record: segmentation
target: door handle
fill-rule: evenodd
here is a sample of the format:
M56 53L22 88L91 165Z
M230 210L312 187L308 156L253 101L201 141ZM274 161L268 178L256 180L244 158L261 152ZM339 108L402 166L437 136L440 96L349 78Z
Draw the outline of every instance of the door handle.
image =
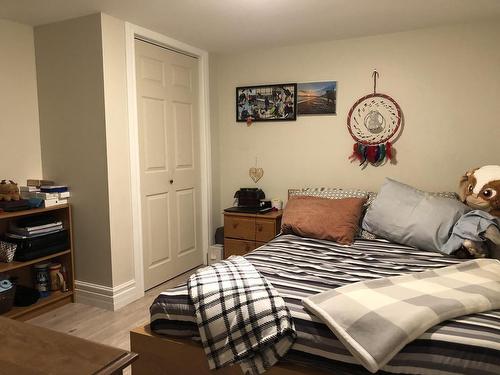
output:
M169 182L171 184L173 184L174 180L172 179L170 179Z

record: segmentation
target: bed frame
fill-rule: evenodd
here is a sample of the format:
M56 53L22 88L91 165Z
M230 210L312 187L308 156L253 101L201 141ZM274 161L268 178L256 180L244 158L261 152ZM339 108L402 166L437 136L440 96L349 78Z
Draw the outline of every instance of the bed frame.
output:
M173 338L157 335L151 332L149 325L137 327L130 332L131 351L135 353L139 354L139 358L132 364L132 375L153 375L164 374L187 375L243 375L239 366L233 366L217 370L209 370L207 360L204 351L200 344L189 339L179 338ZM332 372L326 372L311 368L294 364L277 364L265 373L271 375L332 375Z
M192 340L184 338L177 338L157 335L152 332L149 325L144 326L140 326L130 331L131 352L139 354L139 358L132 364L132 371L133 375L152 375L163 374L190 375L243 375L239 366L233 366L216 370L209 370L206 356L200 344ZM274 375L333 375L331 371L326 372L321 370L294 364L283 363L274 366L265 374ZM288 197L293 193L301 190L299 189L288 189Z

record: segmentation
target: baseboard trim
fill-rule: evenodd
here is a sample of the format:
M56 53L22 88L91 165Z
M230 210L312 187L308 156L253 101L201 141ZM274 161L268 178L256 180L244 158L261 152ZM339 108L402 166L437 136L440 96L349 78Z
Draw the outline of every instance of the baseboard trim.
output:
M141 296L137 292L137 286L135 280L133 279L114 287L111 287L87 282L83 281L75 280L75 298L76 302L94 306L109 310L114 311L132 302Z

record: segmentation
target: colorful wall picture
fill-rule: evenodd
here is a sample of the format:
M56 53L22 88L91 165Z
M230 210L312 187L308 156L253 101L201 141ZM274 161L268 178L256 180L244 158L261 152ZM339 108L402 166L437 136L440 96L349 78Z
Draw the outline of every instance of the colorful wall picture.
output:
M246 122L251 120L251 122L266 121L292 121L296 120L297 97L297 84L283 84L240 87L236 87L236 122Z
M337 81L327 81L323 82L298 83L298 114L301 115L326 115L336 114L336 97Z

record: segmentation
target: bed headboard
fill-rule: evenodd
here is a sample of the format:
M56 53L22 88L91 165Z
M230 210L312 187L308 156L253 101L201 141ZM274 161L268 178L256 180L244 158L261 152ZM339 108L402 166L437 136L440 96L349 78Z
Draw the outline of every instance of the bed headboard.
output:
M298 188L288 189L288 200L293 195L303 195L319 197L324 198L339 199L346 198L367 198L365 205L367 207L371 204L376 197L377 193L369 191L358 189L354 189L352 188L348 189L336 187L309 187L305 188Z
M287 199L290 199L290 196L293 194L298 192L302 190L303 189L299 189L295 188L296 189L288 189L288 194Z

